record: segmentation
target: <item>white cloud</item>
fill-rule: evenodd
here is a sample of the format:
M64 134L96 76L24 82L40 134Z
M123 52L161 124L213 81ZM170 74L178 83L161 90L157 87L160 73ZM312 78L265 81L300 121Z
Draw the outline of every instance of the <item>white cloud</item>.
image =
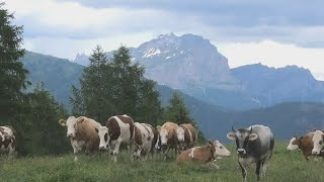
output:
M293 44L285 44L269 40L265 40L260 42L240 43L227 43L219 44L218 47L221 53L225 55L228 59L230 67L236 67L248 64L261 63L273 67L283 67L287 65L295 65L306 68L311 70L315 77L322 80L322 77L320 77L321 73L324 73L324 48L309 48L299 47Z

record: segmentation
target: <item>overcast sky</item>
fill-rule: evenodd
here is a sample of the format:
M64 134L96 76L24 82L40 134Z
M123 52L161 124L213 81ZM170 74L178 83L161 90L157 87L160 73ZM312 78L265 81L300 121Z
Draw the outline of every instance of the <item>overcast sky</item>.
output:
M317 78L324 79L324 1L320 0L307 1L303 0L216 0L165 0L161 1L151 0L43 0L6 0L6 7L10 12L14 12L16 24L24 26L24 47L28 50L65 58L73 59L77 53L89 53L98 43L107 51L115 49L121 45L132 46L137 46L141 43L156 37L161 34L173 32L177 35L188 33L200 35L210 40L229 61L231 67L254 63L262 63L269 66L280 67L293 64L310 69Z

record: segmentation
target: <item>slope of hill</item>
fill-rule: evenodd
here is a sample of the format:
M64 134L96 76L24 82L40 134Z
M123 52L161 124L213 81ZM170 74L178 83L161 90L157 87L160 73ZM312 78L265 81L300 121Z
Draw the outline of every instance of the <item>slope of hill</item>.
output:
M83 70L83 66L71 62L66 59L62 59L54 57L27 51L24 56L21 60L28 71L29 69L28 80L32 82L34 87L38 83L43 82L45 88L52 93L52 94L58 101L62 103L69 108L69 98L71 91L71 85L79 85L79 79Z
M146 66L146 72L145 76L156 81L162 85L166 85L174 89L179 89L184 93L210 104L230 109L239 110L245 110L271 106L283 102L296 102L319 101L324 103L324 83L316 80L308 70L294 66L289 66L277 69L267 67L259 64L244 66L230 70L227 59L206 39L197 35L187 34L181 36L177 36L172 34L160 35L159 37L143 43L138 48L130 48L131 55L133 56L132 60ZM86 64L86 54L76 56L75 62ZM106 56L111 57L112 52L108 52Z
M256 64L252 65L248 65L232 69L232 72L235 77L240 80L245 92L261 102L263 106L270 106L281 102L294 101L307 101L324 102L324 86L323 82L316 80L310 72L309 70L295 66L289 66L277 69L268 67L260 64Z
M215 138L225 140L226 134L232 127L245 127L251 124L258 123L269 125L272 129L277 138L288 138L294 135L299 135L313 128L324 128L324 104L318 103L301 103L297 102L277 104L271 107L239 112L219 107L199 100L186 94L182 94L186 104L190 110L193 118L197 121L200 128L208 138ZM28 52L22 60L30 72L29 79L34 83L42 81L46 89L50 91L58 101L63 102L67 107L70 90L72 84L78 84L78 78L80 77L83 67L77 64L73 64L67 60L39 54ZM157 85L157 88L160 92L162 104L166 104L175 90L165 86Z

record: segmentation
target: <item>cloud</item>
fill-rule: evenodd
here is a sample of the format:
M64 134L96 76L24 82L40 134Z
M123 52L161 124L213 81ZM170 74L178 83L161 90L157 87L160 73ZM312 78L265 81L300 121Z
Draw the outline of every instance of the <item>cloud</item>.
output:
M309 48L299 47L293 44L284 44L276 42L269 40L259 42L239 43L230 43L220 44L218 47L220 52L228 58L229 64L232 68L248 64L260 63L277 68L282 67L289 65L297 65L305 68L310 69L314 76L318 78L322 79L322 75L324 68L324 48Z

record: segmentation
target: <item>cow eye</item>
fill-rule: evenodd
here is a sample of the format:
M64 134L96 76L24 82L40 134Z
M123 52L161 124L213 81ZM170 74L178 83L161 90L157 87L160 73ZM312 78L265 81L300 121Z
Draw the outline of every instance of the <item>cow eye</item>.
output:
M104 136L104 140L107 141L108 137L107 132Z
M221 149L223 149L223 146L218 147Z

